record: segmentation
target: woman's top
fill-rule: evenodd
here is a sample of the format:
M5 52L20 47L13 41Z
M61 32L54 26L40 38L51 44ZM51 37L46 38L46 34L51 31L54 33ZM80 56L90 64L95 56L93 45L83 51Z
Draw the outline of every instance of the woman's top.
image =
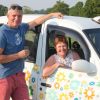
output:
M73 52L70 50L69 50L65 58L65 59L60 57L59 55L55 54L49 57L49 58L46 62L44 66L44 67L47 66L51 66L56 63L61 63L65 65L67 67L71 67L72 62L74 61L73 56Z

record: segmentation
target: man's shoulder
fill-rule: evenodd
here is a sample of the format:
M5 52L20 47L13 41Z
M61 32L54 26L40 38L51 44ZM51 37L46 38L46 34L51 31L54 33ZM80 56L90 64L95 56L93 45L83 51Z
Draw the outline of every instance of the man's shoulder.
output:
M8 29L6 25L4 23L0 28L0 34L2 34L3 35Z
M6 24L2 24L4 25L0 26L0 31L6 28Z
M29 24L27 23L21 23L19 27L22 28L27 28L25 29L29 28Z

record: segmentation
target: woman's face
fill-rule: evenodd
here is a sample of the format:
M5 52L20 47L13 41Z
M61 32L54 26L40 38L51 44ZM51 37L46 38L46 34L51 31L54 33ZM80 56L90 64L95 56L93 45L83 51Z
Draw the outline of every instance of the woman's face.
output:
M61 57L65 58L66 57L67 49L68 49L66 43L60 42L58 42L55 47L57 54Z

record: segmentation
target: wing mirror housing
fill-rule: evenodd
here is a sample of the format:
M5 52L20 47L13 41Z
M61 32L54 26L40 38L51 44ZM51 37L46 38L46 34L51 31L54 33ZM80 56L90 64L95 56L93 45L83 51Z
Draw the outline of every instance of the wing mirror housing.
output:
M97 17L95 17L91 19L99 24L100 24L100 16L95 16Z
M71 66L72 68L72 70L80 72L82 72L86 73L90 76L95 76L97 74L97 70L96 66L92 63L89 62L85 60L77 60L73 61Z

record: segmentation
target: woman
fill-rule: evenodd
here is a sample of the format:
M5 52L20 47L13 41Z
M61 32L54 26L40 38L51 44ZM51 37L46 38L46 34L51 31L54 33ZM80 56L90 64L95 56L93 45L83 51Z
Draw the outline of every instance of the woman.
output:
M80 59L79 55L75 52L70 50L68 50L68 43L65 37L66 36L60 35L56 35L54 41L54 46L55 48L57 53L49 57L49 58L46 62L43 69L43 78L50 76L58 67L70 67L73 61L76 60Z

